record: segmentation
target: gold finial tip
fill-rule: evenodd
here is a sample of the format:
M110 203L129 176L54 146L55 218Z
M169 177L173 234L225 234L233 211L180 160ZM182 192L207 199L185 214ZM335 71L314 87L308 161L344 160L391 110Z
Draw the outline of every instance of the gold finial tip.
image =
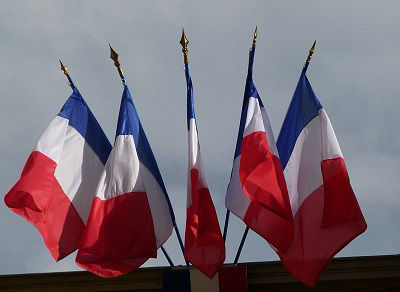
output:
M114 61L118 61L118 54L113 48L109 42L110 52L110 58Z
M309 51L309 52L306 62L308 65L311 61L311 59L314 52L315 52L316 40L315 40L310 50Z
M183 48L187 48L187 46L189 42L188 38L187 38L183 27L182 30L182 36L180 41L180 45L181 44Z
M258 26L256 26L253 36L253 46L257 45L256 44L258 33Z
M118 54L113 48L109 42L110 52L110 58L114 61L114 65L115 65L122 80L124 80L124 75L122 70L121 65L118 59Z
M315 40L310 50L310 51L315 52L316 40Z
M65 66L62 62L60 58L59 61L61 66L61 70L65 73L64 74L68 75L69 73L67 66Z
M184 31L184 28L182 28L182 36L180 42L180 43L182 47L182 51L184 55L184 63L187 64L188 64L188 45L189 41Z

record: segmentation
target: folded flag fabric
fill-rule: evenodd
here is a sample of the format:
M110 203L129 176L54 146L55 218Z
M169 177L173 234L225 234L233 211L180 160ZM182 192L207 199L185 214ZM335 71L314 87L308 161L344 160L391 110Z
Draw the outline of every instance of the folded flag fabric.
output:
M58 261L70 254L78 248L89 213L91 204L98 182L111 149L111 145L79 91L75 88L57 116L53 120L40 138L33 151L30 155L22 172L20 179L5 197L5 203L12 210L30 222L38 229L54 259Z
M163 291L166 292L240 292L248 292L247 281L247 268L244 266L238 266L236 267L222 267L213 279L209 279L196 269L184 270L170 270L170 269L163 271Z
M253 82L252 74L255 50L255 44L250 51L248 72L237 141L230 181L228 187L225 202L227 208L245 222L247 226L265 239L277 250L286 251L293 237L293 219L283 172L271 127L264 106Z
M317 281L321 273L335 255L357 236L366 230L367 226L351 186L342 153L330 121L324 109L314 93L306 76L306 67L302 72L279 136L277 144L287 184L294 221L294 237L288 251L279 253L282 262L289 271L298 279L308 286L313 287Z
M225 259L225 244L221 233L217 215L215 209L207 184L204 173L201 156L194 108L192 83L189 70L189 65L185 64L185 72L187 84L187 111L189 155L187 197L187 212L184 255L186 259L209 278L213 278L222 265Z
M108 278L116 277L127 273L139 267L150 257L156 257L157 249L168 239L172 232L174 217L169 199L155 159L144 131L128 88L125 84L121 103L117 127L115 142L100 179L86 228L77 254L76 263L83 268L97 275Z

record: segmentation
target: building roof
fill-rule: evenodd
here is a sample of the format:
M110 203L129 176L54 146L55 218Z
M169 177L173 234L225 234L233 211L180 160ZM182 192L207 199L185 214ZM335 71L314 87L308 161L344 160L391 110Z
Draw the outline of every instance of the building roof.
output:
M128 274L114 279L107 279L99 277L87 272L65 272L32 274L0 275L0 291L55 291L59 292L68 291L134 291L149 292L162 291L162 272L171 268L167 267L152 267L139 269ZM400 291L400 255L385 255L381 256L372 256L337 258L333 260L323 273L313 291ZM248 284L249 292L257 291L306 291L310 290L290 275L279 261L268 262L240 263L247 266ZM173 269L188 269L184 265Z

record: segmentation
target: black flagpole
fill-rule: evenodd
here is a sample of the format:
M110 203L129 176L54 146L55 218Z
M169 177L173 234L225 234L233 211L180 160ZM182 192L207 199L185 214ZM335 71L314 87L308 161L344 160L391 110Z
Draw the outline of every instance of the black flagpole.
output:
M244 244L249 230L249 228L246 224L246 228L242 237L237 253L235 257L234 264L236 266L238 261ZM258 34L258 30L257 26L256 26L253 37L253 41L252 46L253 50L255 48ZM229 214L227 214L228 220L229 222ZM225 233L225 229L224 232L225 236L226 235Z

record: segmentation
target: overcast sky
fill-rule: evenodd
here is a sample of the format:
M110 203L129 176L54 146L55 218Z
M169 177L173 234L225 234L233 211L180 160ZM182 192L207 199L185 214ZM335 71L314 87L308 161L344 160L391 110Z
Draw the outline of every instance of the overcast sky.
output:
M69 68L74 81L109 138L113 142L121 95L123 88L109 54L108 41L117 51L141 119L157 160L176 214L179 227L183 237L185 222L187 156L186 89L180 40L183 25L190 41L189 52L199 135L206 176L222 227L225 216L224 197L230 174L238 127L247 69L248 53L255 25L260 29L254 67L254 81L266 107L276 138L278 133L309 49L316 38L317 48L307 73L314 90L329 115L343 152L355 193L368 224L368 230L346 247L338 256L397 254L400 250L399 214L400 200L400 133L399 129L400 85L400 1L274 1L167 1L0 1L0 99L0 198L0 274L31 273L80 270L74 263L75 253L58 263L52 259L39 233L32 225L8 209L3 202L4 196L16 182L29 155L41 134L72 92L59 68L58 58L62 59ZM263 239L250 232L242 253L241 262L277 260L277 256ZM232 262L245 226L243 222L231 215L227 241L227 262ZM184 264L174 233L165 246L176 264ZM159 258L147 261L146 266L168 265L160 252Z

